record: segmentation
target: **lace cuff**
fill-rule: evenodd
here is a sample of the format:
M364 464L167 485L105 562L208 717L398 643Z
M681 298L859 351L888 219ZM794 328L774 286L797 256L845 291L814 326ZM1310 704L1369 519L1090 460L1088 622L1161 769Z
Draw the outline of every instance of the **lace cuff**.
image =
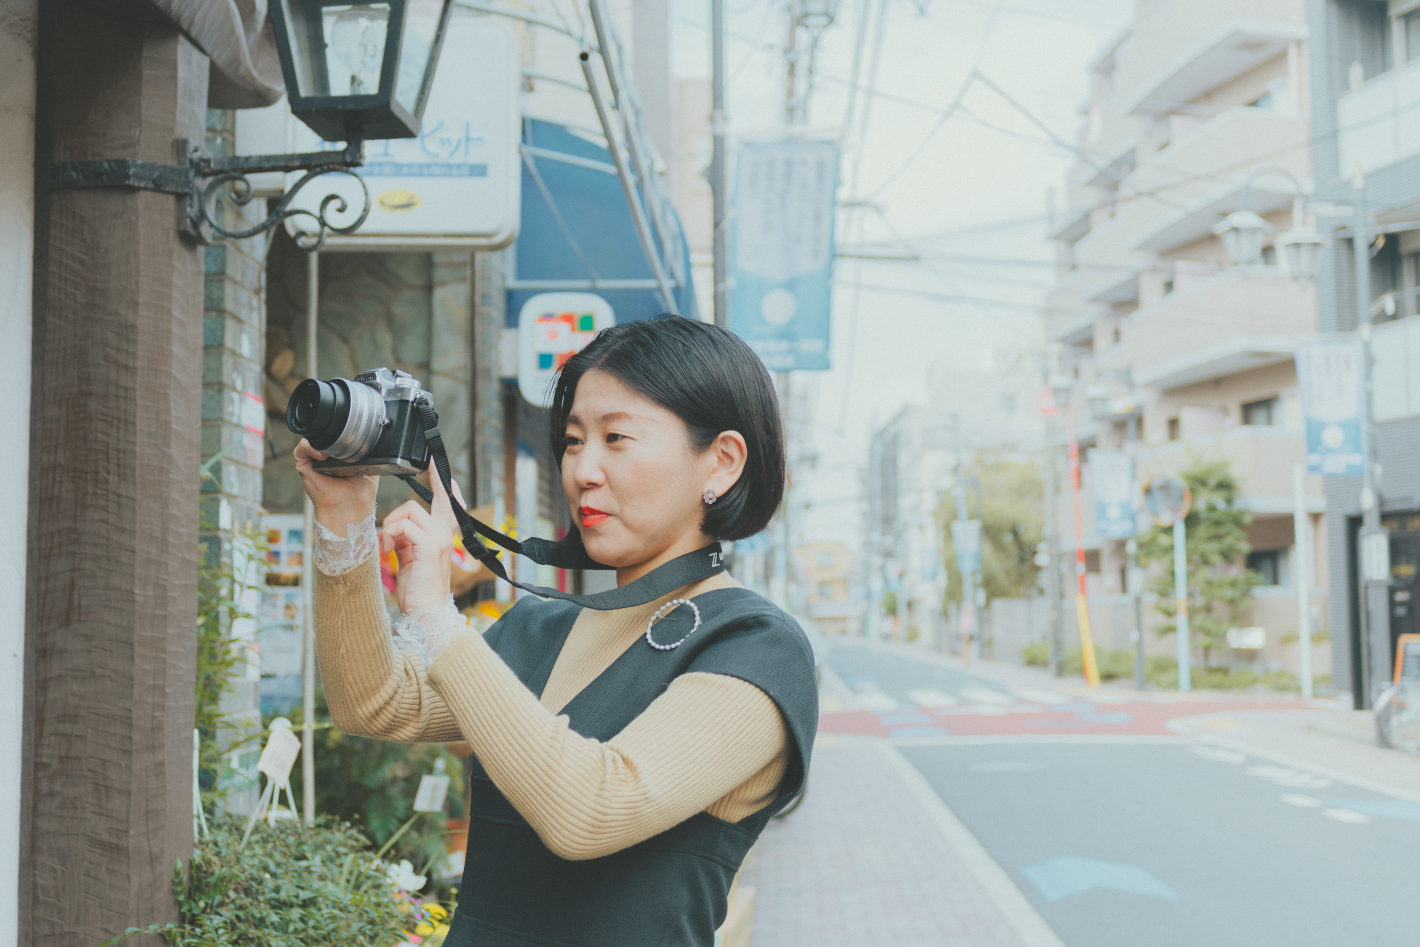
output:
M451 597L444 603L401 615L394 623L393 630L395 647L420 659L426 667L432 664L456 633L468 627L468 621L455 605Z
M374 514L372 513L360 524L346 524L346 537L340 537L317 522L315 526L314 556L316 567L324 574L336 576L350 571L377 552L378 546Z

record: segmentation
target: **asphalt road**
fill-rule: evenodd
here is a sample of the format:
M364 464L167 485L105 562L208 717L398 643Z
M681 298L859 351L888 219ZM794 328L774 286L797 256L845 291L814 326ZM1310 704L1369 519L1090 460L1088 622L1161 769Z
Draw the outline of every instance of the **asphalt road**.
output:
M830 672L821 731L891 740L1064 943L1074 947L1420 944L1420 803L1353 785L1332 776L1178 734L1170 722L1227 707L1126 692L1107 699L1069 697L1050 688L1022 687L866 643L835 639L826 658Z

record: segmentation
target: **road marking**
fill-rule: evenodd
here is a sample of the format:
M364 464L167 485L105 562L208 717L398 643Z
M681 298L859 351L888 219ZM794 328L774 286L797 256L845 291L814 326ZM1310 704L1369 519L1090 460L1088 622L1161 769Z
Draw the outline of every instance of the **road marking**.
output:
M1249 766L1245 771L1249 775L1287 787L1303 789L1321 789L1330 786L1333 782L1329 778L1297 769L1271 764Z
M1193 746L1192 749L1195 754L1203 758L1226 763L1239 764L1246 761L1246 754L1232 749L1206 744Z
M1029 866L1021 871L1037 888L1046 900L1053 903L1098 889L1105 889L1169 900L1179 900L1181 895L1142 866L1127 863L1072 856L1058 856Z
M970 687L961 690L961 698L967 702L980 704L997 705L1013 704L1018 702L1015 696L1009 693L995 689L980 687Z
M948 845L966 865L970 873L1009 926L1014 929L1023 947L1066 947L1002 868L945 803L918 769L896 748L886 744L878 744L886 754L887 763L896 768L904 785L939 831Z
M942 691L934 689L918 689L907 692L909 697L917 706L931 708L955 705L960 703L959 699Z
M1285 794L1280 797L1282 802L1300 808L1320 808L1323 804L1321 800L1314 797L1301 794Z
M1323 809L1322 814L1339 822L1351 824L1362 824L1371 822L1370 816L1349 809L1331 808Z
M1211 744L1230 748L1283 765L1309 769L1338 783L1359 788L1382 795L1405 800L1420 806L1420 793L1409 785L1403 786L1398 782L1388 782L1364 777L1280 753L1272 749L1232 739L1212 737L1208 739ZM1177 720L1169 723L1169 729L1183 737L1201 738L1188 726L1176 726Z
M998 761L972 764L967 767L968 772L992 774L1015 774L1034 773L1040 771L1041 765L1023 761Z
M855 700L860 708L873 711L883 711L896 710L901 706L899 702L882 690L877 684L871 682L854 685Z
M1049 705L1057 705L1073 703L1073 699L1065 695L1049 690L1029 688L1013 688L1013 692L1022 700Z

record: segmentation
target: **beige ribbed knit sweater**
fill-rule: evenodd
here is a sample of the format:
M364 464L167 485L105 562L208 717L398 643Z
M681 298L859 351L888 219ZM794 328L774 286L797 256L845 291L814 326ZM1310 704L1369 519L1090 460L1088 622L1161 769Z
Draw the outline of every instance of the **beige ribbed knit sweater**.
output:
M381 595L375 556L349 572L334 577L318 571L315 594L317 648L327 703L336 726L349 733L402 742L466 740L495 784L555 855L572 860L608 855L657 834L702 811L728 821L741 820L771 802L788 760L789 734L777 706L756 686L725 674L684 674L621 732L604 743L572 732L567 717L556 714L626 649L642 639L649 618L663 602L735 583L723 575L679 590L643 606L606 612L585 609L579 614L540 697L528 690L475 630L459 633L427 670L420 660L392 647L390 626Z

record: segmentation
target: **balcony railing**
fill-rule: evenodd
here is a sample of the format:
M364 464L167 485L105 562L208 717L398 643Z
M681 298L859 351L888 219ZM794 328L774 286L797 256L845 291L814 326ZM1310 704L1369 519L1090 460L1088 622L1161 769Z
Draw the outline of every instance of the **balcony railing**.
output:
M1337 103L1340 178L1347 180L1390 165L1420 153L1420 122L1416 119L1420 106L1420 60L1381 74L1352 91L1340 96Z
M1141 22L1118 51L1114 87L1123 91L1118 105L1120 112L1162 116L1195 98L1285 52L1290 44L1306 38L1306 0L1250 0L1245 5L1233 0L1166 0Z
M1257 266L1224 270L1138 310L1127 319L1120 344L1098 355L1101 366L1114 370L1129 368L1139 385L1162 389L1175 388L1290 359L1300 339L1316 330L1315 290L1311 283L1293 280L1274 267Z
M1141 451L1139 461L1141 476L1177 476L1198 461L1226 460L1238 483L1241 503L1256 515L1283 515L1292 511L1294 465L1305 460L1304 436L1301 431L1269 426L1237 426L1208 435L1148 446ZM1325 508L1320 475L1308 475L1305 482L1309 512L1320 512Z

